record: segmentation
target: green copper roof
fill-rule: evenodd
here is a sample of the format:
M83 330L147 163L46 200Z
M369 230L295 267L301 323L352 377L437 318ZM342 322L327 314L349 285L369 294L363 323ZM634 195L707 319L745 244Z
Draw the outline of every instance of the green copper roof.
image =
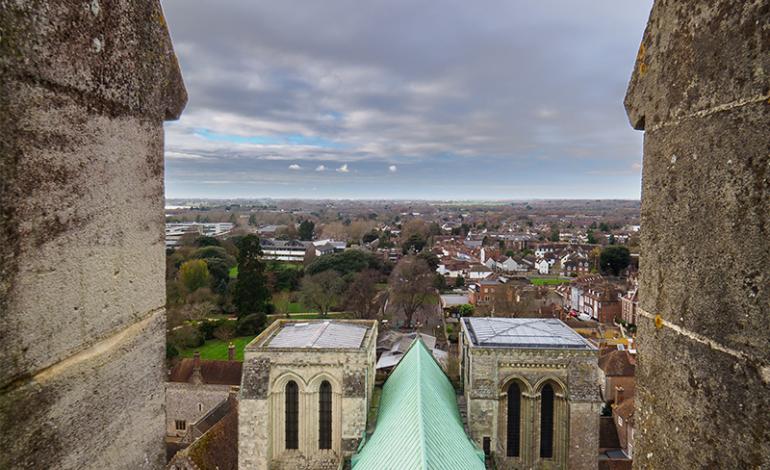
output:
M352 459L353 470L472 470L485 468L483 454L465 434L457 406L453 386L422 341L418 340L413 343L384 385L375 432Z

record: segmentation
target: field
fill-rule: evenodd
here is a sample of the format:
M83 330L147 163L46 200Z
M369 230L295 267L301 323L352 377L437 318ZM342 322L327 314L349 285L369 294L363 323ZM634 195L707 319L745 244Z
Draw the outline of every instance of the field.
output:
M299 313L314 313L318 311L317 309L310 307L306 307L303 303L299 302L291 302L288 309L288 313L292 314Z
M217 339L208 340L203 346L196 348L185 349L179 352L181 357L193 357L195 350L200 351L201 355L201 359L212 360L228 360L228 348L229 342L231 342L235 345L235 356L236 360L242 361L244 348L255 336L233 338L231 341L225 341Z
M534 285L538 286L549 285L557 285L571 282L569 279L551 278L529 278L530 282Z

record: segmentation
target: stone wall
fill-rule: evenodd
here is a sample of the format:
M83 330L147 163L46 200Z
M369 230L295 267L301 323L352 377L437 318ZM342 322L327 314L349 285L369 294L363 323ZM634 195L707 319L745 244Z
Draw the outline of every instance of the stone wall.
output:
M164 309L163 120L178 117L187 99L159 2L58 2L1 0L0 5L0 218L0 437L5 446L0 454L0 468L158 468L163 462L163 398L165 326Z
M227 385L195 384L168 382L166 386L165 402L166 430L166 436L183 437L186 431L176 429L176 420L185 420L188 428L229 397L231 387Z
M635 440L634 462L635 468L770 468L770 334L768 310L770 303L770 65L770 4L765 0L689 2L656 1L639 50L625 102L631 125L645 131L642 191L642 219Z
M599 415L601 406L597 350L564 350L470 347L469 362L470 379L465 390L467 402L468 424L471 437L481 448L484 437L489 437L498 468L583 469L597 468ZM554 459L539 458L540 389L547 379L556 391L555 409ZM512 380L519 381L522 397L521 457L506 458L507 387Z
M599 446L599 424L601 408L600 402L573 401L569 405L569 435L567 465L568 469L596 469L598 465L597 458Z
M269 469L337 468L342 462L342 457L353 453L366 428L366 422L374 383L377 329L375 322L365 322L370 329L363 341L362 347L357 349L311 348L278 348L262 347L280 326L280 322L276 322L246 347L239 410L239 469ZM294 380L299 386L299 450L285 450L284 445L285 397L283 393L287 380ZM318 450L318 388L324 379L332 384L332 450Z

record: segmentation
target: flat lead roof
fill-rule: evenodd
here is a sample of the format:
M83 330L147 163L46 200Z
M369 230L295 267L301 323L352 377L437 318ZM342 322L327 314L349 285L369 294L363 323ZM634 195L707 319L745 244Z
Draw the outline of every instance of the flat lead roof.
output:
M561 321L557 319L498 318L462 318L469 333L474 346L485 347L518 348L553 348L594 350L594 346Z
M322 322L294 323L285 323L266 346L272 348L351 348L355 349L360 347L365 336L368 328L343 322L326 321Z

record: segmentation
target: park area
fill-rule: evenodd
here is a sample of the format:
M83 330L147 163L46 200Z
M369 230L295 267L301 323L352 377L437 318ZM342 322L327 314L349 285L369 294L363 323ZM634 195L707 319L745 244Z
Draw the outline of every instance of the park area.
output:
M571 279L559 278L553 278L535 277L529 279L532 284L537 286L554 285L558 285L571 282Z

